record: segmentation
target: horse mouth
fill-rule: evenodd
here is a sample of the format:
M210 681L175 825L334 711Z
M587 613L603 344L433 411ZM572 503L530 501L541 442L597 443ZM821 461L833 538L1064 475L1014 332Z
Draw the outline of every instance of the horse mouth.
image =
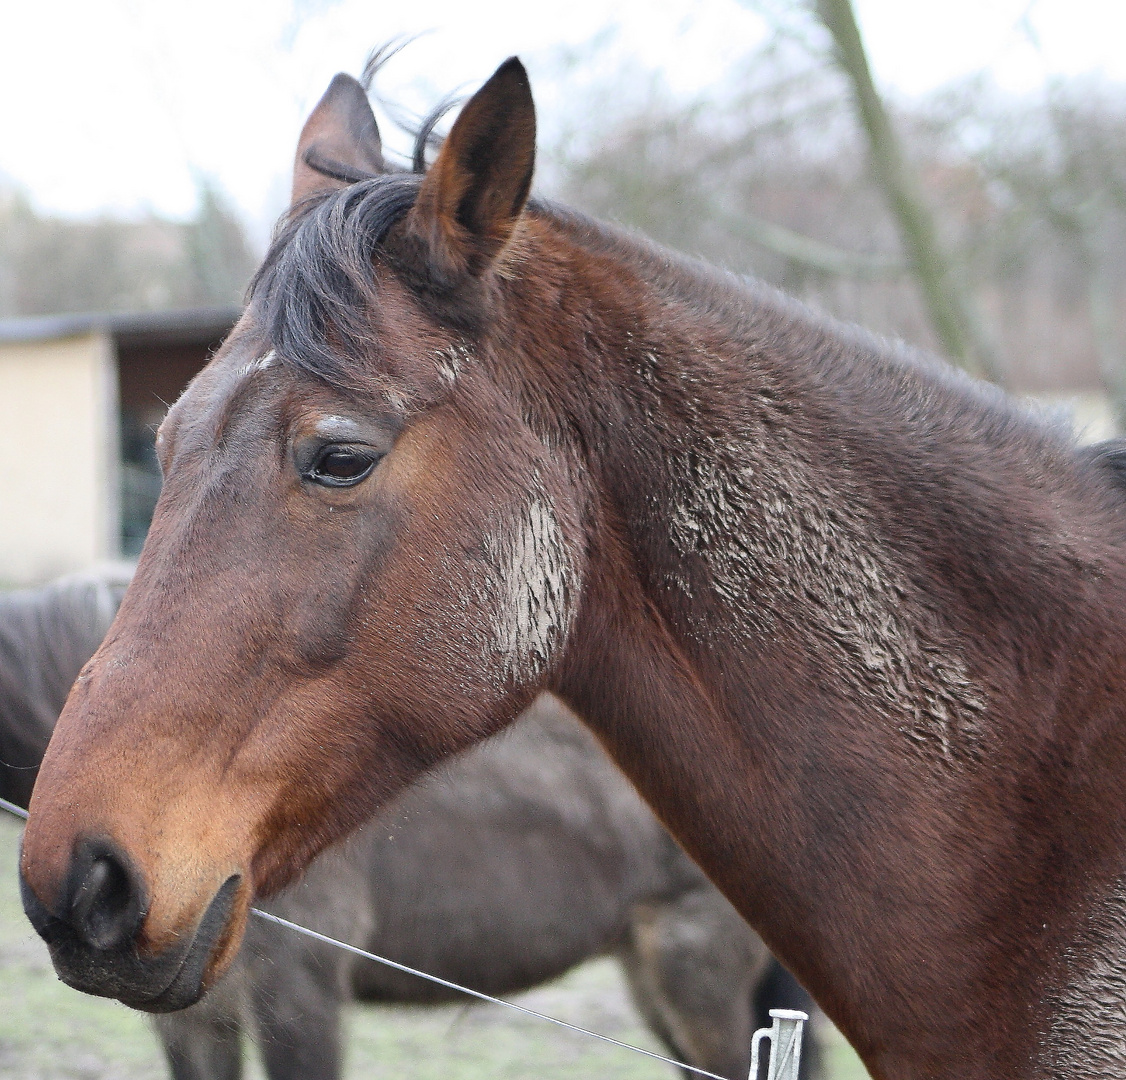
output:
M73 988L89 994L116 999L133 1008L152 1013L172 1012L196 1004L210 984L206 977L212 962L229 938L234 909L242 879L238 874L230 876L215 894L190 938L183 945L151 958L141 957L134 941L109 949L98 949L83 941L69 924L51 913L21 878L21 892L25 911L33 926L46 943L59 979Z

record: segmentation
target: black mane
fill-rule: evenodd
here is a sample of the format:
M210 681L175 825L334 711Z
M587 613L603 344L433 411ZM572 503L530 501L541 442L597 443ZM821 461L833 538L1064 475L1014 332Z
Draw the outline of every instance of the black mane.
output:
M426 166L426 152L442 145L436 126L462 99L451 94L418 120L407 120L389 103L376 95L376 100L392 114L395 123L412 137L411 170L393 168L388 173L361 173L340 163L306 156L306 164L326 177L349 185L345 189L318 194L292 208L280 221L264 261L252 279L247 300L254 307L280 358L336 387L355 388L356 381L345 358L362 354L370 340L370 325L365 326L375 291L373 256L389 231L413 206ZM370 95L379 70L413 39L403 38L391 40L370 53L359 82Z
M357 386L348 359L364 354L370 346L372 306L376 290L374 255L392 227L405 216L417 197L422 176L412 173L392 173L376 176L303 202L281 222L265 259L250 285L249 299L279 358L331 384L346 388Z

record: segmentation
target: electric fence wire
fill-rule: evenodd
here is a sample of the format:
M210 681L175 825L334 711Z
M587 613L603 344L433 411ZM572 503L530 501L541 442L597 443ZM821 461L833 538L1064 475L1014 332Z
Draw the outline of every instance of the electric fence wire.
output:
M718 1075L644 1049L506 1000L486 994L430 974L317 932L261 909L251 907L250 913L259 918L341 949L355 955L462 993L488 1003L502 1006L520 1013L558 1026L565 1029L647 1057L712 1080L728 1080ZM0 808L24 820L28 819L28 811L0 797Z

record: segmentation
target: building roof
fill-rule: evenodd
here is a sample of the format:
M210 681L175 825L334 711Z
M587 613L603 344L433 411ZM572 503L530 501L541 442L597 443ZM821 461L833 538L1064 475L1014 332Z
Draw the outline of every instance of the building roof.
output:
M208 344L225 336L241 314L241 308L234 306L141 312L101 312L54 315L0 320L0 344L67 338L101 331L112 337L119 346Z

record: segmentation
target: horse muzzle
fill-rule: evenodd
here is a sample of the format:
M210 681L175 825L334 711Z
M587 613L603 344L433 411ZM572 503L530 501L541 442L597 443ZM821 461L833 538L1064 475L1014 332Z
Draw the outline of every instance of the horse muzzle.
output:
M213 980L212 964L230 940L242 879L237 873L228 877L207 905L191 933L181 934L173 945L156 952L143 947L143 930L148 909L148 894L144 881L126 854L110 840L85 838L76 844L55 905L44 904L21 871L20 882L24 910L37 932L46 941L58 977L73 988L95 995L115 998L134 1008L151 1012L170 1012L195 1004Z

